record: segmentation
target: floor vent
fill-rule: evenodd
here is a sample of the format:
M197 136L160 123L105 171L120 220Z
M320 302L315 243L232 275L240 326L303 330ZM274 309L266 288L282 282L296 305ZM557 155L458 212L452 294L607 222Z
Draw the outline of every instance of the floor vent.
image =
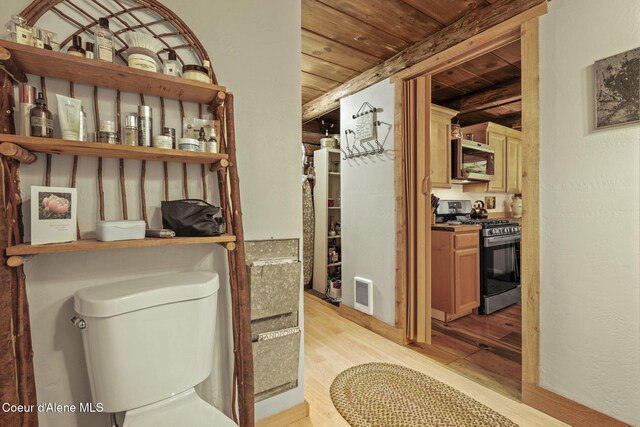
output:
M373 283L371 280L358 277L355 277L354 280L355 302L355 309L371 315L373 314Z

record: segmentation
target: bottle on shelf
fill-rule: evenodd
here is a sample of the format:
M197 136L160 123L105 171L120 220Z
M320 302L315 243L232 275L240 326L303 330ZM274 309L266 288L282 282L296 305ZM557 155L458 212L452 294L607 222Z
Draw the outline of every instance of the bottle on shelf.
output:
M90 59L94 59L94 52L95 48L94 43L88 42L86 42L85 49L85 58Z
M211 67L210 62L209 60L203 60L203 67L207 69L207 73L209 78L209 83L213 82L212 81L212 77L213 75Z
M95 47L95 58L101 60L108 62L114 62L114 48L113 33L109 28L109 22L107 18L99 18L99 27L95 31L95 39L94 43Z
M206 152L206 148L207 142L205 132L203 127L201 127L199 131L199 136L198 140L199 144L199 151L204 152Z
M166 75L178 77L180 76L180 68L176 53L174 50L169 50L168 55L168 60L165 61L163 65L163 73Z
M39 92L36 101L36 106L31 109L30 117L31 129L31 136L36 137L53 138L53 121L52 114L48 109L42 92Z
M73 35L72 45L67 50L67 54L78 57L83 58L85 58L85 51L82 47L82 40L81 36L77 35Z

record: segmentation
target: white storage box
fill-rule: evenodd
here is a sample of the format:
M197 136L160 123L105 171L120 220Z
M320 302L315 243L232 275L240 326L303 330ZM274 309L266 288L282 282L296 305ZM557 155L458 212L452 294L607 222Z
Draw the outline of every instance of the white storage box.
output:
M96 239L100 241L136 240L145 238L145 222L141 220L115 220L113 221L98 221L96 224Z

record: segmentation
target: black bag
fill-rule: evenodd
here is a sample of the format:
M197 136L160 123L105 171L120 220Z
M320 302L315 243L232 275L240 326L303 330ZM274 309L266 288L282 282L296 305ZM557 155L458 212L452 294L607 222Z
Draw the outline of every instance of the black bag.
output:
M220 212L220 208L198 199L182 199L184 200L161 201L161 207L163 227L175 231L176 235L182 237L192 237L215 236L220 235L220 219L213 217Z

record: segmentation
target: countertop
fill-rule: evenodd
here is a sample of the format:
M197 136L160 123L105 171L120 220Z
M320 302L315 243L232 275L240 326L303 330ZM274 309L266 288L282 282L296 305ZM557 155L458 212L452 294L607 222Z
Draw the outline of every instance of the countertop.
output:
M434 231L449 231L458 232L473 231L477 231L481 229L481 225L462 225L446 224L432 224L431 229Z

